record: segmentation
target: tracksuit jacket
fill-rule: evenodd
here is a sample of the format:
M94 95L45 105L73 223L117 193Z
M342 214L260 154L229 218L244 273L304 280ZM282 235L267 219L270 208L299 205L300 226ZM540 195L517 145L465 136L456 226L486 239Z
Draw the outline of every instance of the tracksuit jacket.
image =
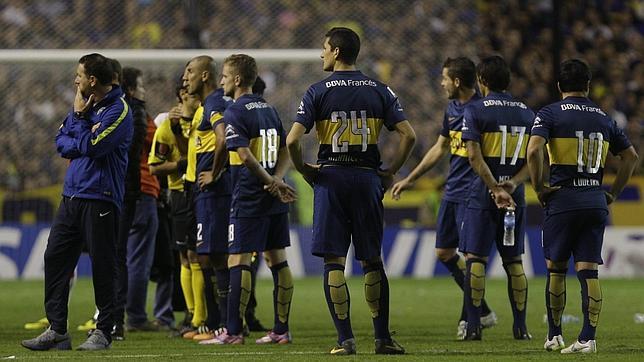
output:
M124 182L128 160L128 152L133 134L133 120L131 111L123 98L123 91L118 87L114 87L107 95L92 107L83 118L76 117L73 111L69 113L63 122L56 137L57 152L64 158L71 160L66 173L62 195L70 198L93 199L111 202L120 210L122 205L124 193ZM98 124L98 128L92 133L92 127Z

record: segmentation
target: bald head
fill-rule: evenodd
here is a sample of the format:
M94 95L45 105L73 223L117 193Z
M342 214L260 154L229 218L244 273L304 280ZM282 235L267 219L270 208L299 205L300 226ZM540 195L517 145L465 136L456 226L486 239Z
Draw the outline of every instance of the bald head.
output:
M217 74L215 61L211 56L203 55L191 59L186 66L183 78L184 84L189 94L194 94L200 97L202 101L206 98L205 97L217 88Z
M209 73L205 76L204 83L217 87L216 86L217 72L216 68L216 64L214 60L211 56L203 55L192 59L191 62L195 68L199 73L205 72Z

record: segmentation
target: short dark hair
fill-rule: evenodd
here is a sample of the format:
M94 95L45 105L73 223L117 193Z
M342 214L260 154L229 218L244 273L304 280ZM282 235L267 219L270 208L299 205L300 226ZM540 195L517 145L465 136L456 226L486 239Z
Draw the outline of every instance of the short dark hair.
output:
M492 91L500 92L506 90L510 83L510 70L508 65L502 57L497 55L493 55L482 59L480 63L477 66L477 74L480 78L483 84Z
M85 72L88 77L93 76L96 78L101 85L110 85L112 81L114 71L111 63L107 58L100 54L96 53L85 55L79 59L79 63L84 65Z
M254 58L248 55L244 54L234 54L224 59L224 64L228 64L230 66L235 69L236 73L235 75L239 75L241 80L240 83L240 87L252 87L256 80L258 72L256 62Z
M588 91L588 82L592 79L592 74L588 65L583 60L577 59L569 59L562 62L560 66L560 70L558 78L559 87L562 92Z
M181 92L182 89L185 89L185 87L183 83L183 74L180 74L176 80L175 87L175 94L178 99L179 102L182 103Z
M124 67L122 73L122 81L121 86L123 90L126 94L132 89L136 89L137 85L137 79L142 76L142 71L139 69L131 67Z
M120 63L117 59L111 58L107 58L109 62L112 67L112 71L113 77L113 79L115 74L117 79L119 85L123 83L123 80L122 67Z
M446 68L448 76L453 80L458 78L465 87L470 88L474 88L476 80L476 67L473 61L466 57L458 57L456 58L447 58L443 65L443 68Z
M257 77L253 86L252 89L253 94L260 95L258 96L263 96L264 92L266 88L266 84L260 76L257 76Z
M338 59L347 64L352 65L356 63L356 60L360 50L360 39L357 33L350 29L345 27L334 27L328 31L325 35L332 49L339 48L339 52Z

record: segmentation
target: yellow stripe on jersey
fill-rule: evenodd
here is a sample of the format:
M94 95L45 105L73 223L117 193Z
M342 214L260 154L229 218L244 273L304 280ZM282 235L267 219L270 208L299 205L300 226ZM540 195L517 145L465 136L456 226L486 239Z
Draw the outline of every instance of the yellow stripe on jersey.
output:
M249 148L251 152L260 164L268 162L270 159L273 163L277 161L277 156L279 151L280 139L280 135L275 135L272 137L260 137L252 138L249 142ZM271 144L264 144L269 142L274 142Z
M196 111L193 117L190 127L189 131L188 152L188 160L186 173L185 175L186 181L192 182L196 182L196 165L197 161L196 152L196 136L195 131L202 119L204 109L201 105Z
M122 102L124 106L122 113L119 116L116 121L115 121L100 134L94 139L91 140L91 145L95 145L110 134L123 120L127 114L128 112L128 108L129 108L127 104L123 98L119 98Z
M320 144L332 144L334 135L339 131L341 127L345 127L338 139L338 142L343 142L348 141L350 145L362 145L363 143L362 134L355 134L352 130L352 119L345 123L338 118L338 122L333 122L330 120L323 120L316 123L316 128ZM375 118L366 118L368 130L367 144L377 144L380 131L383 125L383 119ZM364 127L360 118L357 119L358 124L355 128L360 129Z
M550 164L565 165L578 166L579 142L578 138L551 138L547 145L548 155L549 153ZM584 166L588 164L587 160L589 153L589 139L584 139L583 143L582 158ZM601 167L604 167L605 162L609 148L609 142L602 141ZM597 152L598 143L593 141L593 147L592 154L594 159Z
M462 141L462 131L457 131L449 130L450 142L450 154L454 155L467 158L468 156L466 147L465 142Z
M236 151L229 151L229 164L232 166L237 166L242 165L243 162L242 161L239 155Z
M482 142L481 146L483 157L493 157L500 158L502 153L501 151L503 146L503 132L490 132L482 134ZM518 159L523 159L526 157L526 153L529 136L525 133L521 139L518 135L507 134L505 138L505 157L513 158L519 145L519 141L521 141L520 148L518 155Z
M211 125L214 126L215 123L219 120L223 118L223 114L219 112L211 112L211 115L209 120Z

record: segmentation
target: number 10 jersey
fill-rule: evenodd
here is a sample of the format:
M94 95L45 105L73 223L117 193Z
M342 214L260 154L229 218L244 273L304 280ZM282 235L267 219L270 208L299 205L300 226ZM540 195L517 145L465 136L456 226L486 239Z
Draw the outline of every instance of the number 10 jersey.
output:
M364 75L359 71L335 71L331 76L311 86L303 97L297 112L296 122L301 123L308 133L315 125L320 143L318 155L318 164L369 168L377 169L381 163L378 147L378 136L383 125L390 130L394 129L395 124L406 119L397 97L389 87Z

